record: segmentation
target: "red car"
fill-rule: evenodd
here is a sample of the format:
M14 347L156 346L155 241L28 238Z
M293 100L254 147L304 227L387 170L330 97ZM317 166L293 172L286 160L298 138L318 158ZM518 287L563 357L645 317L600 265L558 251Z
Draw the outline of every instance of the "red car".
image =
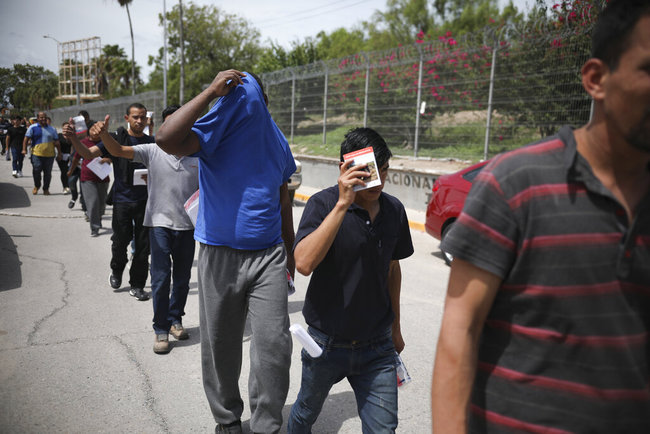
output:
M440 176L433 185L431 198L427 208L425 224L426 232L438 240L442 240L462 210L464 205L465 199L471 188L473 181L476 176L489 161L487 160L476 164L452 174ZM444 260L449 266L453 259L452 255L442 250Z

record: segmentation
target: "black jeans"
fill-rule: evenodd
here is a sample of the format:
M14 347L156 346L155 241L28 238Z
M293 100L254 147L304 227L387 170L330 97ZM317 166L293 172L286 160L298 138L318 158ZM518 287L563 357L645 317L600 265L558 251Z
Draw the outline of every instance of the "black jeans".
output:
M57 160L57 163L60 170L60 179L62 186L63 189L68 188L68 179L67 172L69 163L68 160L60 159L62 160Z
M112 232L112 258L110 264L111 269L117 276L122 274L128 261L127 254L127 248L132 238L135 240L135 252L132 259L129 284L136 288L144 288L149 270L148 256L150 252L149 235L149 228L143 226L146 205L146 201L139 202L113 203Z

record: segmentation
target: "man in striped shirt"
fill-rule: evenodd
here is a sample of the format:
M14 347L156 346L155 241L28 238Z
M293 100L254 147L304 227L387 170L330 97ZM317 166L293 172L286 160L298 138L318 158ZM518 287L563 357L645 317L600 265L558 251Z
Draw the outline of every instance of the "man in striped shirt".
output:
M432 413L434 433L477 432L650 432L650 153L650 3L646 0L611 0L600 17L592 37L592 56L582 68L582 84L594 101L594 115L589 124L575 131L566 126L555 136L495 158L477 177L463 212L442 244L454 257L437 351L432 388Z

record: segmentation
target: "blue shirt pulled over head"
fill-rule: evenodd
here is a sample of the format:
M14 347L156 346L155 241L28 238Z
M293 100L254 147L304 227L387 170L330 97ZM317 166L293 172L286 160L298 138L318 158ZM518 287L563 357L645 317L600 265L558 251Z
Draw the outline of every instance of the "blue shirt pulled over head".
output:
M199 158L199 176L200 200L194 239L205 244L225 246L241 250L262 250L282 242L281 225L280 186L292 176L296 168L288 142L271 117L266 106L262 91L254 78L248 75L242 78L243 84L236 87L218 101L209 112L195 123L192 129L198 136L201 150L192 155Z

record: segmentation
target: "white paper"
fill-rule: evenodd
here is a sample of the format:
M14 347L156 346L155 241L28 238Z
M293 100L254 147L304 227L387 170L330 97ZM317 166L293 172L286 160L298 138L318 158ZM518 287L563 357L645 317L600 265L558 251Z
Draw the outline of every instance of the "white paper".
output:
M87 132L87 126L85 122L85 118L83 116L79 115L72 118L74 123L76 134L82 134Z
M147 124L144 129L143 132L144 134L149 135L150 135L149 122L147 119ZM153 117L154 112L152 111L147 111L146 117L148 118L148 119Z
M102 157L96 157L88 163L87 167L94 173L102 180L109 176L112 169L110 164L106 163L101 163Z
M316 358L320 357L322 353L322 349L318 345L303 327L299 324L292 324L289 329L291 332L298 340L311 357Z
M146 185L146 183L144 179L142 179L142 175L148 175L148 170L146 169L136 169L134 170L133 179L133 185Z
M196 226L196 222L198 214L199 200L199 189L185 202L184 207L186 212L190 218L194 226Z

